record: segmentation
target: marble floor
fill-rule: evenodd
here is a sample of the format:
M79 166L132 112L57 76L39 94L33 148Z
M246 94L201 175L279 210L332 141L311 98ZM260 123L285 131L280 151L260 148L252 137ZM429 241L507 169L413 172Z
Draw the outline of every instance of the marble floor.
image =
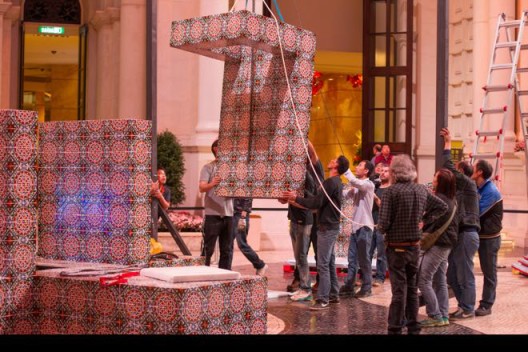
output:
M385 335L387 330L387 317L391 296L390 284L387 280L383 286L373 288L373 296L364 299L348 298L342 299L340 304L334 305L327 311L309 311L310 302L292 302L285 296L268 299L268 334L293 335ZM528 278L520 275L514 275L511 270L511 264L517 261L524 254L522 250L517 249L499 257L499 281L496 301L491 315L452 323L448 326L422 329L422 335L468 335L491 334L528 334L528 304L526 304L528 295ZM292 251L260 251L259 255L269 266L267 273L269 291L286 292L286 286L292 281L293 274L284 271L284 262L292 257ZM234 256L233 269L244 274L254 273L254 269L237 249ZM475 266L477 285L477 302L481 294L483 279L476 257ZM450 298L450 311L456 310L456 299ZM420 307L420 319L426 319L425 307ZM338 276L341 283L344 277Z

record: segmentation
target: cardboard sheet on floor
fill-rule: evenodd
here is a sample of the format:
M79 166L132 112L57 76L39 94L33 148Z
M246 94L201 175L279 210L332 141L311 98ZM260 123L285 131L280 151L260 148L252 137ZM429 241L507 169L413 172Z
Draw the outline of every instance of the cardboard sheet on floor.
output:
M140 270L140 275L173 283L204 281L213 281L236 280L240 278L240 273L233 271L207 266L194 266L190 267L175 267L153 268L148 268Z

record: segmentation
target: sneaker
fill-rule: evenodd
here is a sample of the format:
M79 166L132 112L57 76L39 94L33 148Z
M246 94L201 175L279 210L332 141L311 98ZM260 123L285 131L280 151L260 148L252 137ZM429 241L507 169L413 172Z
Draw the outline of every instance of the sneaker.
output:
M431 318L424 320L420 321L419 323L422 328L438 327L443 326L444 326L444 321L442 317L438 317L440 318Z
M473 311L466 311L460 308L455 312L450 314L450 320L462 320L472 318L476 317L475 316L475 312Z
M338 296L334 297L332 297L329 299L329 303L332 304L339 304L340 302L340 300Z
M313 297L312 298L312 294L310 291L300 290L301 291L297 291L294 295L290 296L290 299L293 301L311 301Z
M353 296L356 298L364 298L368 297L372 295L372 291L370 290L360 290Z
M372 284L373 287L377 287L383 285L384 283L384 281L379 279L374 279L372 283Z
M461 312L463 312L462 308L458 307L456 311L448 314L450 320L453 316L463 313Z
M447 317L442 317L443 322L443 326L449 326L450 322L449 324L449 318Z
M317 299L314 303L310 308L310 310L322 310L329 309L329 303L321 300Z
M263 276L265 276L265 272L267 271L268 267L268 265L266 264L261 268L256 270L256 275Z
M300 281L294 279L290 285L287 285L287 292L295 292L299 290L300 288Z
M485 306L480 306L479 308L474 311L476 312L474 312L476 316L486 316L491 314L492 313L491 308L483 307Z
M343 297L354 296L355 292L355 288L354 287L350 287L346 285L343 285L339 290L339 296Z

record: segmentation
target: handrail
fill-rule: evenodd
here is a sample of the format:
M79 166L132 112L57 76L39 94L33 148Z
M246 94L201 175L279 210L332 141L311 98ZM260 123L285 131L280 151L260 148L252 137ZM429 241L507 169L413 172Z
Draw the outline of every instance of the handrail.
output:
M204 210L204 207L170 207L169 210ZM253 211L286 211L289 209L285 208L253 208ZM511 213L528 214L528 210L512 209L504 209L503 212L506 213Z

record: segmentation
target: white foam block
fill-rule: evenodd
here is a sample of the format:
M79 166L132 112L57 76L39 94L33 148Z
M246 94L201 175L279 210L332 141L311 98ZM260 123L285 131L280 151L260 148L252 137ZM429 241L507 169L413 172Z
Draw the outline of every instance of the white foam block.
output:
M240 273L233 271L207 266L189 266L185 267L174 267L152 268L145 268L140 271L140 275L172 283L204 281L212 281L235 280L240 278Z

